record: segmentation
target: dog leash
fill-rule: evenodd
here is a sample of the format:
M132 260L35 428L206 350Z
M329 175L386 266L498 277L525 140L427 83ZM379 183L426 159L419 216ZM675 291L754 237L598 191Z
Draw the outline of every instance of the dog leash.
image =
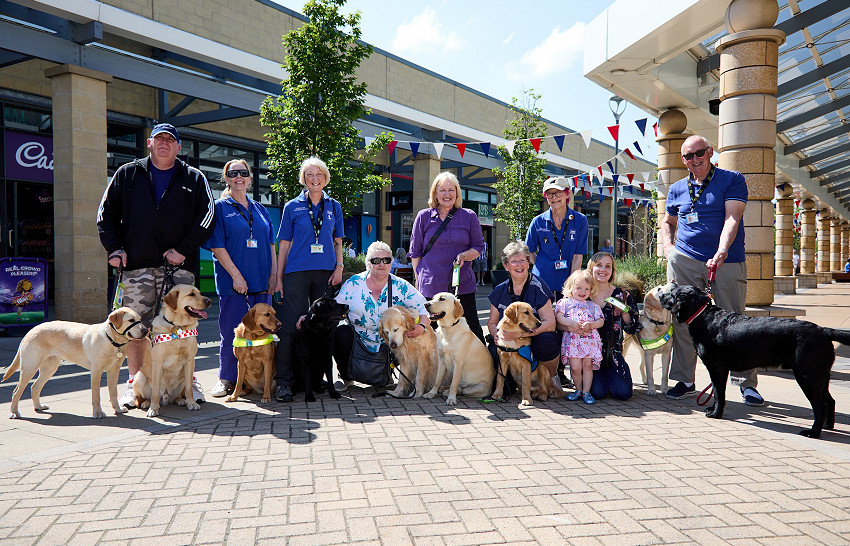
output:
M112 306L112 311L116 310L122 307L124 291L125 287L122 281L124 265L119 255L119 262L115 279L115 288Z
M709 383L701 392L697 397L696 401L699 406L705 406L711 399L714 393L713 383ZM712 289L715 282L716 273L717 267L715 265L708 267L708 275L706 293L709 297L713 299L712 294Z
M166 258L164 261L164 275L163 282L155 308L155 314L158 314L161 308L162 302L166 294L173 288L175 284L173 276L175 271L178 269L178 266L172 266Z

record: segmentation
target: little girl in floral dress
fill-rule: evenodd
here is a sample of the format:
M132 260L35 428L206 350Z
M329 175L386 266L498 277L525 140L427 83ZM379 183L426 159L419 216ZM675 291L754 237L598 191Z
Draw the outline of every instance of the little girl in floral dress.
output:
M572 380L576 390L566 397L573 402L581 397L586 404L594 404L595 400L590 393L594 370L598 370L602 359L602 343L597 329L603 326L604 318L601 308L589 299L595 295L596 289L591 272L585 269L577 271L570 275L563 287L564 296L555 306L556 321L565 328L579 327L584 333L564 332L561 351L562 362L570 366Z

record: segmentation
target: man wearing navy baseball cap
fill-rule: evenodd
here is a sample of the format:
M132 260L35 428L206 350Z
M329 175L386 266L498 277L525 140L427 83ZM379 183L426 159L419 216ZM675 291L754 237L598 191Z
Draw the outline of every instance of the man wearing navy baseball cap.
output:
M115 173L106 188L98 210L97 224L102 244L107 252L109 264L116 267L123 265L123 304L137 311L147 327L151 326L159 293L165 280L166 266L172 271L174 284L195 284L195 274L199 266L199 249L212 233L214 226L214 202L208 182L201 171L188 165L177 157L181 148L179 133L172 124L161 123L154 126L147 141L150 155L121 166ZM119 401L122 406L135 407L135 397L131 382L143 363L146 340L130 341L127 352L130 377L126 391ZM202 389L195 383L193 389L195 401L205 401Z

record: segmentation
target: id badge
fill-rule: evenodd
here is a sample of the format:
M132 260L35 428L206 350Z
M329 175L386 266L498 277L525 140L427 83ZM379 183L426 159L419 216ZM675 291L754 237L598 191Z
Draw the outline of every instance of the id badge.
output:
M311 247L311 253L315 254L319 254L323 253L323 244L319 244L317 243L315 244L311 244L310 249Z
M555 269L558 270L567 269L568 265L566 260L559 260L554 262Z
M249 248L257 248L258 246L257 240L252 238L248 238L247 240L246 238L246 247Z
M698 222L698 213L696 212L691 212L686 215L686 222L689 224Z

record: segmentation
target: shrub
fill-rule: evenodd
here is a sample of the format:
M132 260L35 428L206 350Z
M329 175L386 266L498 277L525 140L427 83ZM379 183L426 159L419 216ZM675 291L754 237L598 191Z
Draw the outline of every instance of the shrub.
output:
M644 293L653 287L666 283L666 263L655 256L639 255L618 256L616 265L617 273L614 284L628 290L635 297L636 301L642 301Z

